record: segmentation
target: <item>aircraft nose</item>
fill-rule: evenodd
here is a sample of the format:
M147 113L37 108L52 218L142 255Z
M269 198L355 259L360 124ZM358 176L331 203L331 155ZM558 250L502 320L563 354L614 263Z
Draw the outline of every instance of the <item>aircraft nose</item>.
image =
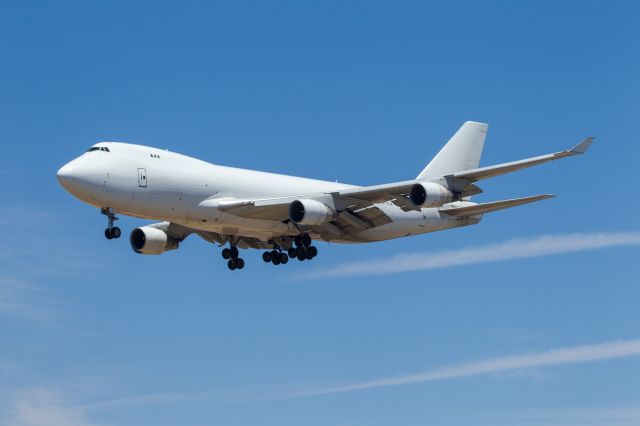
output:
M73 179L73 168L70 164L66 164L58 170L57 174L57 178L59 182L63 187L68 188L71 183Z

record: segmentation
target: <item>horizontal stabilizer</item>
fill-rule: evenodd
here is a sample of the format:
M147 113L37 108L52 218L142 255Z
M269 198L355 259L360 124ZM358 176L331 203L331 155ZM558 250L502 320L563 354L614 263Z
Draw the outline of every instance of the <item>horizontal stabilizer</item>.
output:
M480 204L470 205L459 207L442 208L438 211L442 213L453 216L472 216L509 208L524 204L555 197L555 195L547 194L527 197L493 202Z

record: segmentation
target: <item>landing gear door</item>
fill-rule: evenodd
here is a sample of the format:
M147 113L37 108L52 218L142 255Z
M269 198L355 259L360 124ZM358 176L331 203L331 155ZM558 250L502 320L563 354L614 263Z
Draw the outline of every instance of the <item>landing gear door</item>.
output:
M143 187L146 188L147 186L147 178L146 169L144 168L139 168L137 169L138 173L138 183L139 187Z

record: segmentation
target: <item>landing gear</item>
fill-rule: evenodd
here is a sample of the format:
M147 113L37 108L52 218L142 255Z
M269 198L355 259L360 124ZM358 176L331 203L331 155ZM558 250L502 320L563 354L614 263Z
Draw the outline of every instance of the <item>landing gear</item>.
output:
M317 256L318 252L317 248L311 245L312 241L311 237L306 233L301 235L294 238L294 241L297 247L291 247L288 252L290 258L297 258L299 261L310 260Z
M103 233L108 240L120 238L121 234L120 228L114 226L114 222L119 219L115 216L116 210L111 208L103 208L100 212L108 217L108 226Z
M227 265L230 270L240 269L244 268L245 263L243 259L239 257L239 252L236 246L232 246L229 248L224 248L222 251L222 257L228 260Z
M281 249L276 246L278 248L273 250L264 252L262 256L264 263L271 263L274 265L285 264L289 261L289 256L285 253L283 253Z
M243 269L244 265L244 261L241 257L236 259L229 259L227 265L230 270L241 269Z

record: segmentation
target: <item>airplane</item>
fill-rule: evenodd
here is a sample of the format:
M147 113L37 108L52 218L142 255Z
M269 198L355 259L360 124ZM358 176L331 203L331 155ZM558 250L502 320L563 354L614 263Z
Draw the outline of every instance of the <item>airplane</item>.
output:
M177 248L187 236L194 234L223 248L222 255L230 270L240 270L246 265L238 249L263 249L262 259L275 265L286 264L290 259L311 260L319 253L313 240L340 243L361 243L381 241L476 224L487 213L554 197L548 194L476 204L470 198L483 192L476 183L481 180L563 158L585 153L595 139L590 136L571 149L541 156L485 167L479 165L488 128L488 124L467 121L414 179L372 186L360 186L215 165L198 159L161 149L119 142L99 142L58 170L57 179L66 190L82 201L98 208L107 216L108 225L104 233L107 239L120 238L121 230L113 224L119 214L161 222L134 228L129 237L132 249L139 254L157 255Z

